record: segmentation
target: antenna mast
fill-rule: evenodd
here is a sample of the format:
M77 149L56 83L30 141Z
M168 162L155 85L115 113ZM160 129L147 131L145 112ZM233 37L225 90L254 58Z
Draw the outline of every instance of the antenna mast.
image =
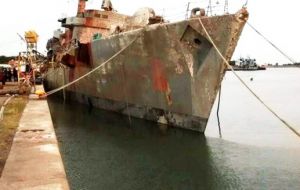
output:
M228 11L228 0L225 0L224 11L225 15L226 14L230 13Z
M211 0L209 0L209 3L207 12L211 14L209 15L212 15L212 5Z
M187 20L188 18L188 16L190 4L192 2L188 2L187 6L186 15L185 16Z

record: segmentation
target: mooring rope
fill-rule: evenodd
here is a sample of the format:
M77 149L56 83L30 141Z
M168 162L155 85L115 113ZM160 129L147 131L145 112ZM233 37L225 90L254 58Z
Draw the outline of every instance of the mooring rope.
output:
M49 96L53 94L70 86L88 76L96 71L112 60L118 56L125 50L130 46L141 36L138 34L130 43L115 54L112 56L107 60L92 70L80 77L73 81L58 88L47 92L44 96Z
M126 102L126 108L128 112L128 120L131 127L132 125L131 116L129 108L128 97L127 91L126 88L127 81L126 83L125 68L124 68L125 66L123 61L122 66L122 71L123 79L125 83L123 86L122 84L123 88L123 92L125 96Z
M219 93L218 98L217 113L217 118L219 133L219 137L222 138L221 124L220 121L219 112L220 108L221 98L222 85L220 85Z
M0 110L0 121L4 120L3 119L4 110L6 106L11 99L15 97L15 95L10 96L6 101L5 101Z
M217 52L226 64L228 68L232 69L231 70L238 79L251 93L258 101L262 104L277 118L288 128L293 132L299 137L300 137L300 133L296 130L289 124L283 119L274 111L253 91L234 70L233 68L225 58L220 51L212 39L205 27L200 17L199 19L198 19L201 25L209 40L212 44L216 50Z
M273 47L278 51L285 57L293 63L295 63L297 62L285 53L273 43L261 33L247 21L247 23L250 27L251 28L259 35L265 40Z

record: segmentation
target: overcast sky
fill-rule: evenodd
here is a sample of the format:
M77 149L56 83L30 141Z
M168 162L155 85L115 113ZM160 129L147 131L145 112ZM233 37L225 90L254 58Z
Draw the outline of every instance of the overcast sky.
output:
M0 13L1 23L0 48L0 55L17 55L19 51L23 51L25 47L16 33L23 35L25 31L32 29L36 31L40 37L38 48L40 52L45 53L45 45L47 41L52 35L54 30L60 27L57 19L64 16L72 16L76 14L77 4L77 0L6 0L1 3L2 8ZM300 2L296 0L249 0L248 5L248 10L250 14L249 22L287 54L298 62L300 61L299 47L300 41L300 29L299 18ZM152 7L156 12L164 15L168 20L178 20L184 17L187 3L192 1L192 7L200 6L205 8L207 5L204 0L124 0L112 0L113 6L118 12L132 15L139 7ZM271 63L285 63L290 62L267 43L250 28L246 26L240 39L233 58L237 59L241 56L244 57L249 56L257 59L258 64ZM242 7L246 0L228 0L229 4L229 12L233 13L237 11ZM100 8L102 0L89 0L86 8ZM220 4L224 3L224 0L219 0Z

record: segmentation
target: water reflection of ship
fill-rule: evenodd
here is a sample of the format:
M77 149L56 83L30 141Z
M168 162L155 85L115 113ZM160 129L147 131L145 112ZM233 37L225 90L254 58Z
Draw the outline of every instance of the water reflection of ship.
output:
M262 66L258 65L257 66L256 59L252 59L248 57L249 58L240 58L239 60L235 61L231 61L230 64L233 68L234 70L239 71L249 71L262 70L266 70L266 68L263 64ZM231 70L229 67L227 70Z
M222 140L222 147L218 147L221 141L191 132L174 128L164 129L162 124L158 129L154 123L138 119L132 118L130 125L128 117L98 109L89 109L83 105L73 102L66 104L56 97L50 97L48 100L55 127L55 131L60 141L59 145L62 152L62 157L65 163L71 189L104 189L117 189L124 184L124 176L126 181L126 189L187 189L184 187L192 187L188 189L224 189L229 189L233 187L237 189L241 189L241 182L235 171L227 168L229 160L220 162L220 157L228 156L224 149L234 147L239 150L240 147ZM148 188L144 188L146 183Z

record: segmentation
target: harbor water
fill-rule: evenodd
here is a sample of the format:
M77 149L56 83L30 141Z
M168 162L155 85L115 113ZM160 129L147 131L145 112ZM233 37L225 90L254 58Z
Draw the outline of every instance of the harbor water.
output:
M92 109L76 103L65 103L55 97L49 98L49 105L70 187L77 190L133 190L138 189L161 190L228 189L300 189L300 137L298 137L260 104L234 76L232 72L228 71L223 80L219 115L220 115L222 138L219 137L219 133L216 114L217 105L216 101L209 120L205 135L179 129L168 128L149 122L96 109ZM300 133L300 69L294 68L282 68L280 69L268 69L264 71L245 71L237 72L257 94L268 105Z

